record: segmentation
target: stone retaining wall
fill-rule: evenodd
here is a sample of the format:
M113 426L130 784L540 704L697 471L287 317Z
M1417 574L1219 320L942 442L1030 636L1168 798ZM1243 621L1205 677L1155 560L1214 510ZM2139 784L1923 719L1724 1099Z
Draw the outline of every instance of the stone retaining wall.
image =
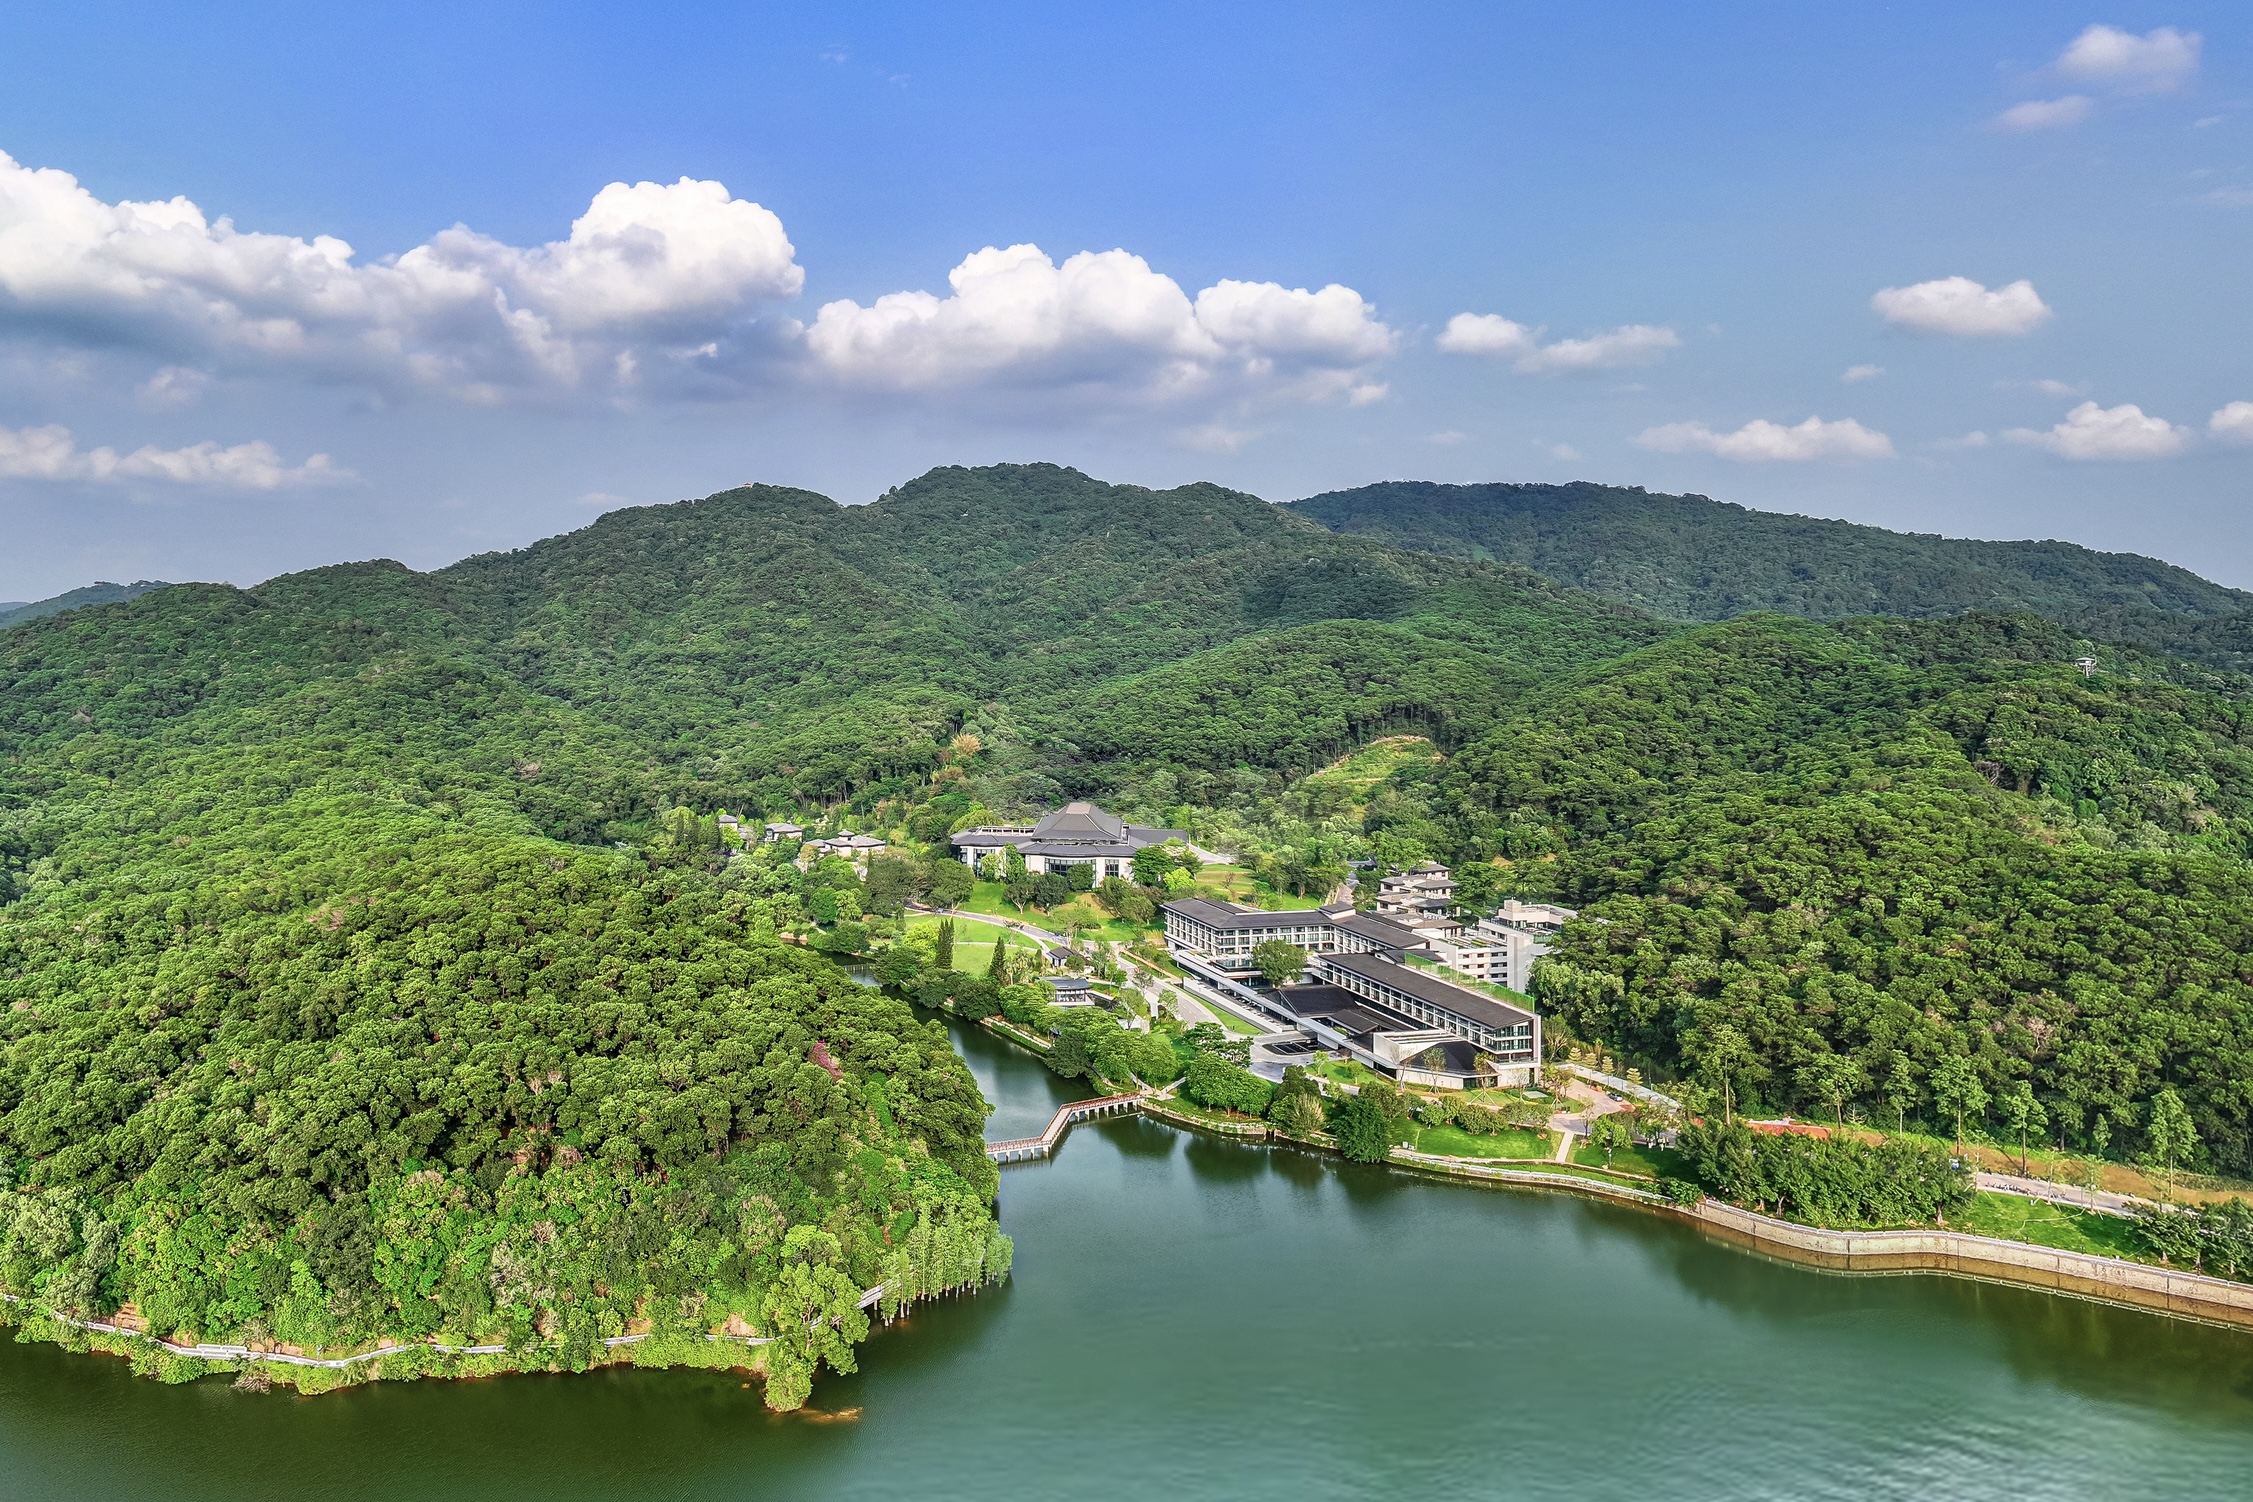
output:
M1683 1214L1719 1236L1797 1261L1841 1271L1864 1272L1934 1271L2011 1283L2224 1324L2253 1328L2253 1285L2186 1271L1939 1229L1855 1232L1824 1230L1792 1223L1709 1199Z

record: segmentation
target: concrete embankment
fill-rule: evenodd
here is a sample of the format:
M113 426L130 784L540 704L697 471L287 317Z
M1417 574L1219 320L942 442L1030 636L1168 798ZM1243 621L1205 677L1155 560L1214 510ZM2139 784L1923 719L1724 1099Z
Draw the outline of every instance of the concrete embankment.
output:
M2221 1324L2253 1329L2253 1285L2186 1271L1932 1228L1883 1231L1833 1231L1798 1225L1710 1199L1683 1213L1715 1235L1798 1263L1855 1273L1934 1272L2025 1286Z

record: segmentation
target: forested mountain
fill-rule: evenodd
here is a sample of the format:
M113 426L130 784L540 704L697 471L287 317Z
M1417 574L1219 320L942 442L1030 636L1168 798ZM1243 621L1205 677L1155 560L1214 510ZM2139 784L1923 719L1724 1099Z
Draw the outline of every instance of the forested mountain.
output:
M128 586L101 581L42 601L0 603L0 630L31 620L86 606L105 604L134 598L147 592L170 587L161 581L138 581Z
M1974 610L2029 610L2070 625L2105 625L2104 635L2166 646L2154 632L2249 610L2253 594L2216 585L2176 566L2138 555L2103 553L2064 542L1992 542L1903 533L1845 522L1757 511L1695 495L1669 495L1589 483L1444 485L1420 482L1390 482L1306 498L1289 508L1338 532L1441 555L1510 563L1671 620L1714 621L1763 610L1828 620L1875 614L1929 619Z
M1802 1111L1837 1094L1869 1104L1902 1067L1921 1091L1946 1059L1969 1058L1992 1089L2031 1079L2065 1132L2134 1152L2152 1093L2175 1087L2195 1111L2207 1166L2253 1172L2253 714L2247 680L2019 613L1823 623L1768 614L1687 628L1503 563L1398 549L1213 485L1144 491L1045 465L935 471L862 508L769 486L611 514L579 532L423 575L388 562L337 565L243 589L184 584L0 633L0 1155L0 1284L70 1310L136 1304L164 1326L314 1344L444 1332L502 1337L530 1363L583 1364L597 1339L640 1319L685 1339L729 1315L761 1329L892 1274L934 1288L1000 1267L975 1085L939 1030L776 937L768 899L663 837L666 809L855 817L932 842L962 824L1091 793L1148 822L1193 826L1309 890L1326 890L1348 859L1455 861L1469 895L1561 896L1588 909L1542 993L1557 1022L1672 1076L1731 1080L1737 1100ZM2081 555L2133 613L2233 608L2212 585ZM1425 734L1439 755L1400 756L1365 798L1310 772L1376 734Z

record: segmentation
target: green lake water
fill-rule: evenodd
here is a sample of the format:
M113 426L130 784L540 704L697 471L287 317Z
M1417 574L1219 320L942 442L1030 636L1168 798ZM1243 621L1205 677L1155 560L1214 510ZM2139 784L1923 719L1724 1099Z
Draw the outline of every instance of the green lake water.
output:
M2189 1499L2253 1497L2253 1337L2024 1291L1932 1277L1838 1277L1724 1248L1667 1219L1562 1196L1456 1187L1319 1158L1207 1141L1131 1117L1075 1129L1055 1162L1003 1169L1002 1219L1017 1241L1017 1275L1007 1287L930 1308L871 1338L857 1376L819 1380L816 1408L861 1410L849 1423L766 1415L755 1390L724 1374L648 1372L377 1385L312 1399L237 1394L224 1378L174 1389L131 1378L122 1362L0 1341L0 1498L515 1498L1315 1498L1344 1497ZM1035 1133L1071 1088L982 1032L956 1032L996 1111L990 1137Z

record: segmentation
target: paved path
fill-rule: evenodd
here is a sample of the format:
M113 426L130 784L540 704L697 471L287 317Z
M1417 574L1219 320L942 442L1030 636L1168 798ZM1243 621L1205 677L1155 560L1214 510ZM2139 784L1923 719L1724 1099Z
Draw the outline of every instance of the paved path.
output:
M2151 1202L2110 1191L2088 1189L2023 1176L1977 1172L1974 1183L1982 1190L2012 1194L2064 1205L2098 1210L2116 1214L2132 1214L2137 1206Z

